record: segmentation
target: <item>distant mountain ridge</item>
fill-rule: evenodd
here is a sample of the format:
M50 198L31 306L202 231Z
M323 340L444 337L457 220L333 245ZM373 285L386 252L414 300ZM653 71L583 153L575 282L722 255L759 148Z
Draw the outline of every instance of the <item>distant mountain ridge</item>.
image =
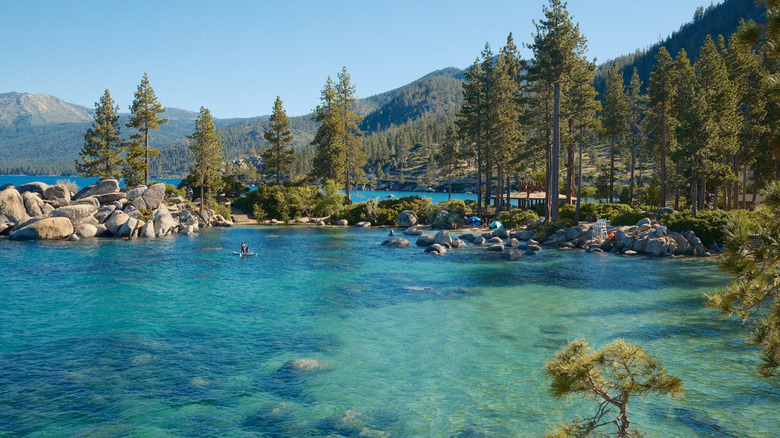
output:
M89 122L93 120L92 112L87 108L77 105L67 103L53 96L46 94L32 94L12 92L0 94L0 125L22 125L26 124L34 126L62 123L76 123Z

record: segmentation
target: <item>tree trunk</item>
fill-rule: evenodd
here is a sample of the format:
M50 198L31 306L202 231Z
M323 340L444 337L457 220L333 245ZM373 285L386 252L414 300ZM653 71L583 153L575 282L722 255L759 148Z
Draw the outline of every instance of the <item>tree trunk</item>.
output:
M478 130L477 137L477 199L477 216L484 220L482 216L482 187L481 164L481 135Z
M697 210L697 194L696 187L697 181L696 176L694 172L696 159L693 157L691 168L692 175L691 176L691 201L692 217L696 218Z
M631 162L629 192L629 198L632 204L633 203L634 193L634 178L635 156L635 145L632 140L631 149Z
M679 161L676 166L676 170L675 195L675 210L679 210L680 208L680 191L679 176L681 173L681 164Z
M663 101L661 110L662 112L662 137L661 160L661 179L660 183L661 193L661 197L660 201L661 207L666 207L666 160L667 138L666 106L666 101Z
M610 172L609 195L609 202L614 204L614 173L615 151L615 137L613 136L611 140L610 149Z
M620 412L617 420L618 424L618 428L619 438L630 438L630 431L629 433L630 426L630 422L628 418L627 413L626 403L619 406Z
M551 183L550 194L551 192L551 200L550 215L551 221L556 222L559 216L559 160L560 138L559 126L560 110L560 82L555 82L554 87L553 112L553 137L551 159L552 174L550 179Z
M571 204L574 191L575 149L573 140L574 136L574 119L569 117L568 123L572 141L571 140L567 146L567 164L566 168L567 172L566 181L566 200L567 204Z
M146 129L145 132L145 170L144 185L148 185L149 175L149 138L148 129Z
M575 218L574 220L575 224L578 224L580 220L580 207L581 199L582 177L582 143L580 143L578 148L579 150L578 164L577 187L577 192L575 214Z

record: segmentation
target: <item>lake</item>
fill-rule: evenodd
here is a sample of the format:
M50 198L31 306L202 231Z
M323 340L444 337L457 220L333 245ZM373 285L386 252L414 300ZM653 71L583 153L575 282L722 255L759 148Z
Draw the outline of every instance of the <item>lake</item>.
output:
M70 181L76 184L79 189L83 188L96 182L99 178L93 178L69 176L26 176L0 175L0 186L10 182L16 186L32 182L42 182L50 185L54 185L59 181ZM364 202L370 198L379 200L388 199L388 196L399 197L417 195L431 198L433 203L439 203L448 200L448 193L432 192L417 192L383 191L359 190L351 190L351 198L354 203ZM472 200L476 201L476 194L470 193L452 193L452 199L468 200ZM151 178L151 182L164 182L168 184L177 185L182 179ZM124 188L123 182L120 182L120 186ZM251 189L256 189L256 186L250 186Z
M593 412L589 400L552 400L543 366L568 341L585 335L595 347L621 337L641 344L685 383L684 398L650 397L631 401L630 420L652 436L765 437L780 431L780 383L757 376L758 353L744 344L745 329L738 320L720 318L703 304L702 294L726 286L729 280L712 261L698 259L638 258L555 250L511 261L477 247L449 251L444 257L425 255L419 247L384 248L385 229L249 226L204 230L199 235L143 240L95 239L72 242L15 242L0 238L0 261L5 269L0 290L0 436L302 436L483 437L540 436L558 423ZM291 373L282 366L294 359L316 359L323 367L315 373ZM243 240L260 256L241 258L233 254Z

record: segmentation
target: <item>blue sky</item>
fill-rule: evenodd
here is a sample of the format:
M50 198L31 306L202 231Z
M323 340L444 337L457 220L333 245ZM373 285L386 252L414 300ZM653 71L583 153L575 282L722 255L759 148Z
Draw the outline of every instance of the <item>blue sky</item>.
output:
M400 87L432 71L449 66L464 68L472 63L487 41L497 51L512 31L517 44L530 42L534 29L532 21L542 18L542 0L318 1L288 0L266 1L120 1L0 0L0 93L12 91L50 94L71 103L92 107L107 87L122 111L126 110L145 71L162 105L196 111L202 106L208 107L216 118L251 117L270 113L277 94L281 97L289 115L308 114L318 103L321 90L328 76L334 76L346 65L361 98ZM568 9L588 39L589 57L603 61L649 46L691 20L697 6L709 6L710 0L569 0Z

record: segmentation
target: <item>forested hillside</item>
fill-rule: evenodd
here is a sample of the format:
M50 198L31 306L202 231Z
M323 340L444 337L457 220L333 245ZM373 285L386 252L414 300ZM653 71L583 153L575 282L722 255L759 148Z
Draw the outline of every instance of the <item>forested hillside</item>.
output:
M691 21L685 24L677 31L662 41L655 44L646 49L638 49L635 53L625 55L603 63L597 70L594 81L594 88L601 94L604 89L608 70L614 61L620 69L627 84L635 67L638 71L641 81L647 86L650 72L655 64L655 57L661 47L665 47L672 56L676 56L681 49L685 49L689 59L696 59L707 35L711 35L716 40L719 34L727 37L735 32L740 21L752 19L757 22L763 22L765 18L765 8L762 2L754 0L725 0L723 3L697 8Z

